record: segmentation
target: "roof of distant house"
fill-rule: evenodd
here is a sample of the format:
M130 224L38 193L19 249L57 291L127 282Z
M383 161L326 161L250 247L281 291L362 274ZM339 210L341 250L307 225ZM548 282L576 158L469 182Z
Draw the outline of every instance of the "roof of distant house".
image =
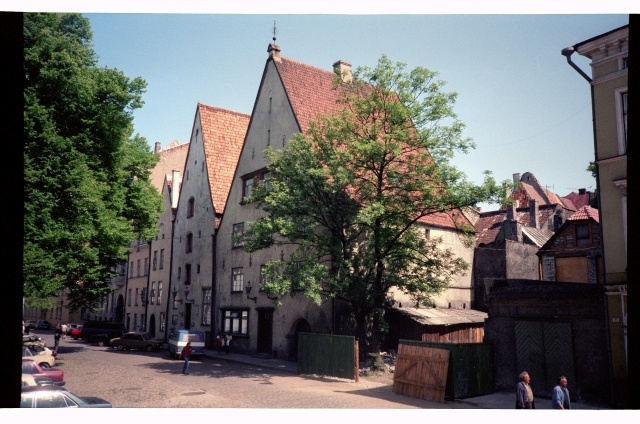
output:
M572 215L567 219L568 221L583 220L593 219L595 221L599 223L599 212L597 209L593 208L587 205L581 208Z
M171 171L176 170L183 172L189 145L189 142L181 143L176 140L171 143L164 148L160 148L160 143L156 143L154 153L159 156L158 162L150 174L150 180L153 186L160 192L162 191L165 177L167 173L171 173Z

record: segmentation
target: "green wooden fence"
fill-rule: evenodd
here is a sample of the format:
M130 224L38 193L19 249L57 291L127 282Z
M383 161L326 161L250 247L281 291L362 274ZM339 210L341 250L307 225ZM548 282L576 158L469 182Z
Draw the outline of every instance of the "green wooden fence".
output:
M445 393L445 398L449 400L480 396L495 392L495 382L492 345L487 343L450 343L426 342L400 339L399 344L415 345L450 350L449 363Z
M298 334L298 364L300 373L305 374L314 374L344 378L357 380L357 357L355 337L351 336L347 336L326 334L306 333L302 332Z

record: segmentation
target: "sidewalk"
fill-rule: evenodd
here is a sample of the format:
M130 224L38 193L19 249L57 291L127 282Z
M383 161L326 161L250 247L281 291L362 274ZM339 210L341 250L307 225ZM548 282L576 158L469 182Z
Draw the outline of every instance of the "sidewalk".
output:
M219 353L213 350L205 349L205 356L230 361L277 369L294 374L298 374L298 364L294 362L278 359L260 355L252 355L232 353L227 354L223 353ZM473 406L478 409L514 409L515 399L515 392L500 391L491 394L477 397L461 399L455 399L453 403L462 403ZM579 401L572 401L572 409L577 410L609 410L612 408L602 405L595 405ZM551 399L536 399L536 409L551 409Z

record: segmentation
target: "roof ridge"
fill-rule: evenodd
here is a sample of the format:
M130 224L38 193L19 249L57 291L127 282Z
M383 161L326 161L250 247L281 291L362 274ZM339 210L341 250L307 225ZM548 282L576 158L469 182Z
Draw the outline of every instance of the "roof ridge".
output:
M208 105L201 102L198 102L198 107L208 109L212 111L218 111L248 117L250 117L250 114L249 114L242 112L231 110L232 109L223 108L215 106Z

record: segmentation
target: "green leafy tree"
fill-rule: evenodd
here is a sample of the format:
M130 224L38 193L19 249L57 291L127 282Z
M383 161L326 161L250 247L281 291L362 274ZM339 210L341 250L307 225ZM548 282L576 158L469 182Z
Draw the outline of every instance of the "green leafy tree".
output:
M96 307L110 290L108 280L112 275L111 268L126 258L128 245L137 238L148 239L154 235L156 219L161 209L161 198L149 181L150 172L157 160L144 138L133 134L133 110L142 106L142 97L147 83L140 78L130 79L118 70L98 67L95 53L91 46L92 35L88 19L78 14L40 14L26 13L24 17L24 192L25 196L23 286L27 303L33 307L51 307L51 297L63 289L67 289L71 309Z
M296 246L289 258L267 262L265 290L282 295L303 293L319 304L324 296L346 299L351 304L363 352L379 353L384 327L384 307L388 305L388 291L393 286L408 294L420 305L433 305L432 297L446 289L454 276L465 272L470 265L440 244L441 240L425 238L420 221L433 214L450 213L471 244L471 229L464 226L460 210L482 202L503 200L504 191L486 171L483 185L475 185L449 163L455 152L465 152L474 147L472 140L462 136L464 126L453 111L456 94L442 92L443 82L436 79L437 73L419 67L407 73L403 63L393 63L383 55L375 68L362 67L356 70L351 81L345 84L337 75L335 87L340 93L339 112L318 118L306 134L296 134L285 148L266 151L271 177L254 190L253 199L266 213L265 217L252 223L242 238L246 250L251 252L277 245Z

